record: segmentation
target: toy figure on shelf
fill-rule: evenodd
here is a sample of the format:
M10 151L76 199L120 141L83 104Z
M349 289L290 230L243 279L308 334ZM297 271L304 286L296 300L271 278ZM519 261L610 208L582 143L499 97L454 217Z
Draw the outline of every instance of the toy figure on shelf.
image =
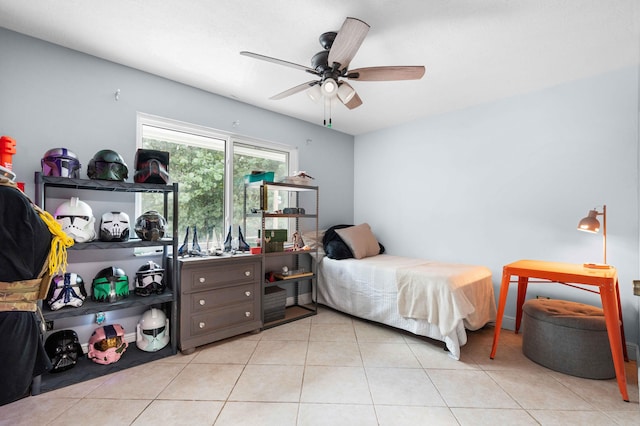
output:
M305 245L303 240L299 232L295 232L293 235L293 249L296 250L303 250Z
M232 243L231 226L229 226L229 230L225 240L224 243L223 251L226 252L231 252L232 248Z
M250 247L248 243L245 241L240 225L239 228L239 233L238 246L238 250L243 252L248 251L250 251Z
M180 256L184 256L188 254L188 245L189 231L189 227L187 227L185 237L183 243L178 250L178 255Z

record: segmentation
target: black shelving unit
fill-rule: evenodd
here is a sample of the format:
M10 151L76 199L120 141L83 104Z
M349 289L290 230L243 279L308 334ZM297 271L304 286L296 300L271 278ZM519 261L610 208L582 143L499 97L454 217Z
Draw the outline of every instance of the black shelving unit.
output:
M101 180L78 179L44 176L39 172L35 172L35 197L37 205L46 210L46 202L49 188L68 188L80 190L135 193L158 193L164 195L164 218L171 212L173 232L171 238L164 238L158 241L145 241L133 238L123 242L110 242L94 241L83 243L76 243L68 250L96 250L133 249L139 247L161 247L164 270L172 272L164 277L169 279L166 290L162 294L143 297L130 292L128 297L112 303L94 302L88 297L80 308L65 308L55 311L50 310L45 304L40 304L46 322L58 319L87 315L136 307L168 307L170 324L170 344L156 352L146 352L137 348L135 344L130 343L126 352L118 362L107 365L101 365L88 360L86 356L80 358L79 362L71 369L57 373L48 373L34 378L31 391L33 395L78 383L169 356L177 353L178 306L179 283L177 263L177 257L169 255L178 251L178 184L151 184Z

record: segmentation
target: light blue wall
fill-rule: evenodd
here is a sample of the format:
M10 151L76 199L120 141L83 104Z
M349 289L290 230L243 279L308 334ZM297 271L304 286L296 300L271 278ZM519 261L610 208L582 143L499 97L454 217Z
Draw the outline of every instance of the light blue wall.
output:
M268 111L113 63L0 28L0 134L12 136L17 142L17 154L13 157L14 169L20 180L27 182L27 193L33 195L33 172L40 169L40 159L46 150L56 147L65 147L73 150L81 159L84 177L87 163L98 150L108 148L118 151L132 168L135 151L136 113L141 112L197 124L262 140L276 142L299 148L299 168L308 172L320 188L320 221L322 226L353 219L353 136ZM122 93L116 103L114 94L118 88ZM240 127L233 128L233 121L240 121Z
M632 280L639 278L638 195L638 67L633 67L526 95L511 98L355 137L355 223L368 222L389 253L443 261L486 265L491 268L497 297L503 265L519 259L538 259L569 262L602 262L602 236L576 231L577 222L592 208L606 204L608 216L608 262L618 268L627 341L638 343L638 297L632 294ZM527 296L545 295L598 304L598 296L559 285L531 284ZM515 316L515 292L512 288L506 316Z
M271 112L113 63L0 28L0 135L12 136L17 141L17 153L13 158L13 168L19 180L26 183L26 194L34 196L33 176L40 168L40 158L49 148L66 147L75 152L83 163L82 176L86 178L86 165L98 150L108 148L121 153L132 172L136 147L136 113L141 112L205 126L261 140L276 142L298 148L299 168L308 172L320 188L320 226L353 221L353 136ZM107 266L114 265L122 267L132 280L141 261L131 256L131 251L126 249L96 252L91 250L71 253L69 270L80 274L88 287L96 272ZM65 199L73 195L87 198L98 220L103 212L111 210L132 211L133 196L123 195L116 200L86 191L76 194L54 189L47 206L51 211ZM56 320L55 329L74 327L82 342L86 342L96 326L91 315ZM133 308L125 311L107 312L107 322L120 322L128 333L135 329L141 310ZM119 101L114 100L117 88L121 91ZM240 127L233 128L233 121L240 121Z

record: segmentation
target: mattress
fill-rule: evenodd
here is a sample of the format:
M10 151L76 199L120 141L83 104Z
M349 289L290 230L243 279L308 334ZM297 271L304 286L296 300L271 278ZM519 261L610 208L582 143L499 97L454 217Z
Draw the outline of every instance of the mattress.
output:
M491 271L483 266L462 265L428 261L421 259L382 254L357 260L353 259L334 260L327 257L319 258L317 262L318 282L318 302L337 310L364 319L381 323L444 342L452 358L460 359L460 349L467 341L466 329L475 330L495 320L496 310ZM404 292L399 303L399 288L410 287L409 293ZM413 306L407 311L407 303L414 295ZM399 304L404 315L417 313L416 315L404 316L400 314Z

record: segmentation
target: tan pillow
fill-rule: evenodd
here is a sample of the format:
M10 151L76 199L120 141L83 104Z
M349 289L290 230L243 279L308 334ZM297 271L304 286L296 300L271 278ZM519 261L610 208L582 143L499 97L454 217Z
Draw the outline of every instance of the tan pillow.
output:
M378 255L380 251L379 243L373 234L370 227L366 222L362 224L342 229L335 229L335 231L349 247L353 254L354 258L361 259L366 257Z

